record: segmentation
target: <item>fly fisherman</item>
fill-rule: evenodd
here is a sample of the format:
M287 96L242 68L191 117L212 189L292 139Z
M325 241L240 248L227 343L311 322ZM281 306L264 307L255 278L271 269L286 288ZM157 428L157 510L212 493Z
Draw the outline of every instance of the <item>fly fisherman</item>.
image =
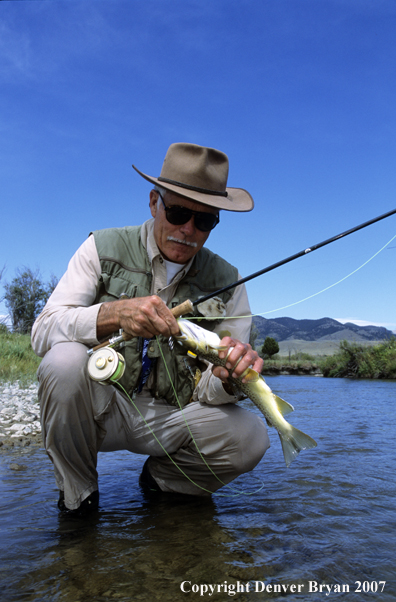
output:
M188 299L194 301L238 280L238 270L203 246L219 220L220 210L251 211L254 201L246 190L227 187L228 157L218 150L185 143L170 145L159 178L151 177L134 168L144 178L153 184L149 204L152 217L140 226L114 228L93 232L73 256L65 273L33 327L32 342L34 351L43 358L38 371L43 441L54 468L59 493L59 510L81 515L98 508L99 499L97 465L97 451L127 450L149 456L143 467L139 482L145 491L170 492L194 495L208 495L256 466L270 445L262 418L236 405L238 395L227 381L228 371L220 366L208 368L169 338L179 333L178 324L170 309ZM126 370L120 382L133 400L133 404L115 385L103 386L90 378L87 369L87 350L121 330L132 337L120 351L125 356ZM251 324L250 317L230 320L198 322L206 329L231 333L222 339L222 345L232 348L227 365L237 379L249 366L260 373L263 362L248 343ZM249 316L250 310L245 287L241 285L220 295L228 316ZM226 349L219 354L226 357Z

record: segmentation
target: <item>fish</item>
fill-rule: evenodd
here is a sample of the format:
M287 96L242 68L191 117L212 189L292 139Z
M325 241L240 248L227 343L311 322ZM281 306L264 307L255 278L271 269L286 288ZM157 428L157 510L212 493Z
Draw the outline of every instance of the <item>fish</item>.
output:
M279 436L287 468L302 450L315 448L317 444L315 440L286 421L284 416L294 410L293 406L273 393L271 389L265 381L264 377L250 367L238 379L231 376L232 370L228 370L230 374L229 381L253 402L265 417L268 426L273 427L277 430ZM192 354L215 365L226 367L227 358L223 359L219 358L219 351L227 348L220 345L221 341L217 333L209 331L190 321L180 318L178 322L181 334L174 336L175 340ZM232 347L227 355L231 354Z

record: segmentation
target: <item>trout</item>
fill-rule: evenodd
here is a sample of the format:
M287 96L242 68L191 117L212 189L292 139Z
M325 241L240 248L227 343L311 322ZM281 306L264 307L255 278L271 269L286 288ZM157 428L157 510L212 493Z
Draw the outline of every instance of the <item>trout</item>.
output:
M296 428L286 421L284 416L294 410L293 406L274 394L261 375L249 367L242 376L236 379L231 376L232 370L228 370L230 374L229 381L255 404L265 417L268 425L275 428L279 435L287 468L297 456L301 450L314 448L318 445L312 438ZM190 352L211 363L225 367L227 359L219 359L218 351L226 349L220 345L220 338L216 333L208 331L188 320L178 319L180 335L173 337ZM247 382L242 382L243 377Z

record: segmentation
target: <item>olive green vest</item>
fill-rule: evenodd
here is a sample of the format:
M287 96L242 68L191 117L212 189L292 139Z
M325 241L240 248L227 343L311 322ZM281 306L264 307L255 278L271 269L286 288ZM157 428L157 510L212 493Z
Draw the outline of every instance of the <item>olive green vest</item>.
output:
M121 228L112 228L93 232L101 266L101 274L95 303L112 301L122 298L131 298L151 295L152 274L150 261L141 240L141 225ZM195 386L199 380L200 370L204 367L198 359L190 357L184 348L162 336L158 336L150 341L148 348L148 357L154 361L150 380L151 394L157 399L164 399L172 405L183 406L190 402ZM216 291L239 279L237 269L206 248L202 248L197 254L189 271L179 283L169 306L173 307L188 299L192 301ZM120 383L131 396L136 392L142 365L142 338L136 337L125 343L125 347L119 351L125 356L126 369ZM199 325L212 331L218 322L213 320L200 321ZM219 295L225 303L231 298L234 288Z

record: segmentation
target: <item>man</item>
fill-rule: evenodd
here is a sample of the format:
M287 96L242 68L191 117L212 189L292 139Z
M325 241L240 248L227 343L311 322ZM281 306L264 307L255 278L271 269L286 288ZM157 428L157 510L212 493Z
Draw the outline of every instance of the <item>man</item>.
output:
M211 230L218 224L220 210L250 211L254 202L246 190L227 187L228 157L220 151L192 144L177 143L170 145L159 178L151 177L133 168L156 187L150 193L151 218L141 226L98 231L89 236L70 261L68 268L33 327L32 344L36 353L44 357L38 372L43 438L47 452L54 465L55 476L60 495L58 505L61 510L81 514L98 507L97 452L123 449L150 456L144 465L140 481L143 487L150 490L196 495L207 495L257 465L269 446L267 431L260 417L236 405L238 396L227 381L229 374L226 368L206 366L196 358L192 358L178 345L172 345L170 337L179 333L178 324L170 309L187 299L195 300L236 281L239 274L234 267L204 247ZM220 295L226 309L226 320L217 322L206 320L204 327L219 332L226 329L232 334L222 339L222 346L232 347L227 366L237 378L249 366L260 372L263 362L248 343L251 323L249 306L244 285ZM121 329L132 337L121 351L125 357L126 371L120 382L133 401L115 386L103 386L88 377L87 350ZM228 321L227 316L246 316Z

